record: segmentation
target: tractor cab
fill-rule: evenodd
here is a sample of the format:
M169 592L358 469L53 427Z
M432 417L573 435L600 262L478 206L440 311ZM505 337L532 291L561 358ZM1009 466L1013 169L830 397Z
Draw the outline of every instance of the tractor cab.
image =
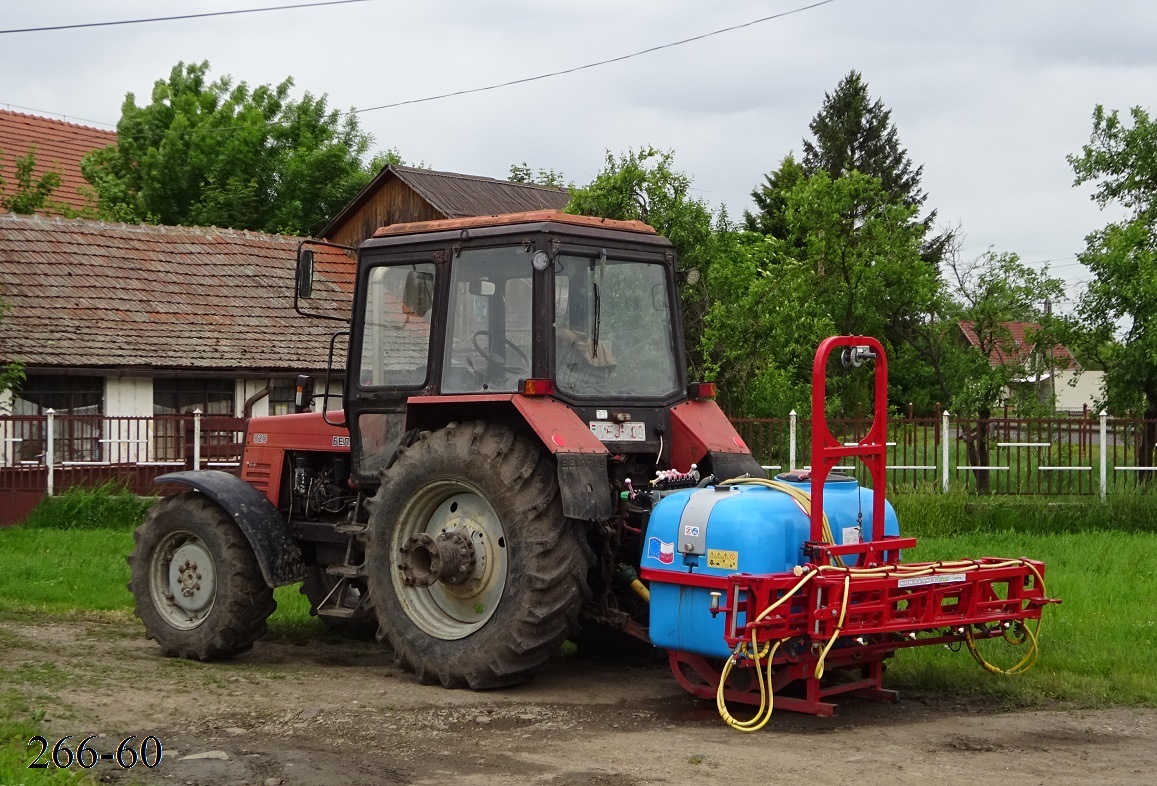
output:
M598 443L614 445L617 453L648 456L647 465L670 464L669 408L687 399L687 376L675 280L674 252L671 243L640 222L613 221L543 211L532 213L403 224L382 228L360 250L345 401L357 478L373 482L411 430L432 430L454 420L476 417L518 424L516 397L545 395L567 406Z

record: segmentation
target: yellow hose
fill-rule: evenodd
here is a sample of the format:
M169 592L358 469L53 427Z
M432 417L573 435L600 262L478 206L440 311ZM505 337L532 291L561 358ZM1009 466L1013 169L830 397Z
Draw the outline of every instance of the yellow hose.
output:
M768 653L766 644L762 653L757 638L756 625L798 593L809 582L820 573L836 571L843 574L844 586L840 612L834 632L820 652L814 673L816 680L823 677L826 657L839 637L846 621L853 577L865 577L895 574L910 577L940 573L965 573L982 567L974 560L943 561L917 566L897 564L866 568L854 568L831 566L818 566L806 572L790 590L758 614L752 622L750 653L754 661L760 696L760 704L756 715L747 721L739 721L728 710L725 697L726 682L735 664L749 652L747 642L741 642L724 664L716 694L717 708L722 719L731 727L744 732L752 732L763 728L770 719L774 706L773 683L773 663L776 652L786 639L778 640ZM1022 659L1008 669L1002 669L988 662L978 651L970 627L964 630L964 639L971 656L984 668L993 674L1010 675L1025 673L1035 665L1039 652L1038 642L1043 618L1037 618L1035 627L1023 626L1029 647ZM1048 597L1043 577L1032 563L1024 559L1008 559L984 566L992 569L1026 565L1036 578L1042 595ZM766 679L758 660L766 656Z
M809 519L811 515L811 496L809 492L781 481L749 477L741 477L728 480L719 485L758 485L788 494L798 504ZM834 538L826 512L822 510L822 529L825 542L831 545L835 544ZM839 566L844 564L841 558L836 555L835 560Z

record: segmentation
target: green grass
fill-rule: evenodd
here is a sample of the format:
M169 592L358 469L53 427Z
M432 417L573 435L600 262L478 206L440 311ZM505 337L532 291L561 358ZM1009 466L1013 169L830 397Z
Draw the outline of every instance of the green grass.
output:
M56 496L46 498L33 509L25 519L23 526L36 529L101 530L110 528L129 532L139 524L145 512L153 503L153 499L139 497L121 486L111 483L106 483L96 488L73 487Z
M1065 602L1047 609L1038 664L1031 673L1011 679L985 673L965 652L951 653L938 646L902 651L889 668L889 686L944 695L995 696L1011 705L1039 705L1057 701L1081 706L1132 705L1157 706L1157 673L1152 668L1152 653L1157 652L1157 529L1147 500L1134 498L1107 505L1096 502L1059 506L1036 500L978 500L952 495L921 499L906 497L897 500L905 533L919 536L920 546L906 554L907 561L984 556L1028 556L1046 561L1048 591ZM36 622L46 615L96 615L122 623L127 635L139 635L140 625L132 616L133 600L125 586L130 575L124 557L132 548L131 532L121 529L58 529L19 527L0 530L0 615ZM310 617L308 603L293 585L275 590L278 609L270 620L270 635L306 643L326 636L318 619ZM36 689L45 676L35 669L5 662L0 684ZM26 710L0 703L0 732L13 739L27 732ZM0 633L0 648L28 646L29 633ZM0 785L9 776L0 758Z
M41 735L50 741L49 756L56 741L42 726L44 711L36 709L16 692L12 690L2 690L0 694L0 784L15 786L20 784L58 786L62 784L93 784L97 781L75 765L70 769L58 769L54 767L33 770L28 768L40 751L39 742L30 748L27 743L34 735ZM9 684L6 675L4 684ZM81 740L69 741L78 744Z
M1157 652L1157 535L1148 533L1089 532L1030 536L1014 533L964 535L951 538L922 538L916 549L905 554L911 561L984 556L1012 557L1027 556L1047 562L1046 584L1049 595L1063 599L1063 604L1045 609L1038 662L1033 670L1021 676L1005 677L984 672L965 651L951 653L942 647L922 647L900 652L889 669L889 687L963 696L997 696L1010 705L1039 705L1055 701L1093 707L1120 704L1157 706L1157 674L1152 667L1153 653ZM989 659L1008 667L1021 653L1007 648Z
M63 614L79 612L111 612L126 615L134 608L134 601L126 586L129 580L129 568L125 559L134 546L131 532L118 530L74 530L34 529L21 526L0 530L0 614ZM309 604L294 585L274 590L278 608L269 622L271 633L291 636L322 632L321 624L309 615Z
M1157 497L1134 493L1109 497L1104 503L1098 497L1058 497L1000 496L980 497L962 492L946 494L898 494L889 496L889 501L895 506L903 533L923 537L944 537L965 534L1014 532L1024 534L1053 534L1103 532L1157 533Z

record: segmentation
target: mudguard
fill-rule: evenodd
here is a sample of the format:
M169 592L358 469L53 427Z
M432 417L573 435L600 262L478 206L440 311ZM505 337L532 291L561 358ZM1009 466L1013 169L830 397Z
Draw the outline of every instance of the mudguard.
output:
M300 550L280 513L263 494L234 475L219 470L199 470L171 473L157 477L155 483L172 483L186 485L204 494L215 502L231 517L248 539L267 585L274 588L304 580L306 570Z

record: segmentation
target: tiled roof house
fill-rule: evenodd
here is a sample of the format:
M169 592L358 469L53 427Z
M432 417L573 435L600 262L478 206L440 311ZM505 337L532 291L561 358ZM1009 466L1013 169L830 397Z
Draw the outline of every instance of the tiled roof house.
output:
M1060 411L1081 412L1093 407L1100 394L1103 372L1084 370L1069 348L1057 343L1046 353L1036 351L1036 335L1042 328L1037 322L1004 322L1007 338L989 351L989 364L994 367L1013 364L1024 366L1027 373L1025 378L1014 380L1014 384L1035 386L1040 401L1050 401ZM980 339L972 322L962 320L959 324L962 340L975 347L980 347Z
M9 308L0 323L0 362L17 360L25 365L29 378L13 402L15 414L38 414L49 406L61 412L86 411L112 416L139 416L201 409L205 413L239 415L248 408L243 405L262 390L286 411L297 373L317 373L325 368L328 346L316 322L302 317L293 310L292 291L298 238L213 228L130 225L73 219L5 214L0 215L0 296ZM317 251L315 292L345 312L352 288L353 260L338 251ZM257 411L269 410L264 399Z
M75 465L124 460L180 458L162 450L160 420L145 437L125 432L127 420L199 410L208 415L243 416L291 411L297 374L323 372L335 323L313 320L295 313L292 300L299 238L214 228L133 225L38 215L0 214L0 301L8 306L0 321L0 362L21 361L28 376L18 391L0 394L0 415L39 416L50 408L60 415L101 415L97 427L59 418L55 455L66 440ZM354 248L383 224L563 207L568 195L559 189L393 165L383 170L318 236ZM0 111L0 145L7 188L12 187L14 161L35 144L39 173L51 167L62 174L62 185L53 197L79 211L85 207L78 161L89 151L116 142L113 133L59 121ZM315 244L315 284L309 308L347 317L354 273L353 254ZM0 418L0 525L6 521L3 474L9 469L43 466L45 437L30 422ZM334 368L339 385L345 360L340 344ZM172 437L166 445L190 444Z
M36 164L32 174L35 180L51 170L58 173L61 179L60 187L51 195L50 200L79 212L86 208L88 201L85 195L89 185L80 173L80 161L87 153L116 143L116 133L73 123L0 109L0 176L4 181L0 194L7 198L17 189L16 161L34 149ZM61 213L59 209L49 208L44 213Z
M20 392L5 403L19 414L38 414L46 409L137 417L200 409L206 413L240 415L287 411L297 373L320 373L326 366L330 325L298 315L292 306L296 252L302 238L211 228L129 225L86 220L0 214L0 298L10 309L0 321L0 362L19 360L29 376ZM558 189L417 168L389 166L318 236L354 247L384 224L565 206L567 193ZM348 313L353 274L353 255L315 245L317 283L311 308L321 299L343 316ZM346 358L335 357L339 379ZM83 127L47 121L73 131Z

